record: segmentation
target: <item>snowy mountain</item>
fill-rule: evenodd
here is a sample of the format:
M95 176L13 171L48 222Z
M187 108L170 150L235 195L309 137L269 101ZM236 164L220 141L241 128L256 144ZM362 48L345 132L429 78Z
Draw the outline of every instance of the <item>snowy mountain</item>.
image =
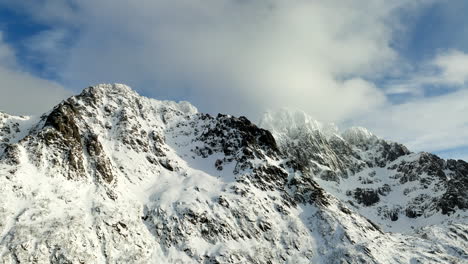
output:
M281 151L292 160L302 165L327 192L332 194L356 211L380 225L385 231L408 232L415 228L450 221L468 222L468 163L462 160L444 160L430 153L412 153L403 145L381 139L364 128L356 127L348 129L341 133L332 124L324 125L314 121L303 112L282 110L277 112L266 114L259 125L272 131ZM291 120L286 122L276 120Z
M201 113L187 102L160 101L143 97L124 85L116 84L90 87L61 103L49 112L37 117L20 117L0 113L0 263L419 263L462 263L468 259L468 230L466 217L468 165L462 161L445 161L427 153L413 154L402 145L382 140L363 129L351 129L341 135L333 125L323 125L300 113L281 112L267 115L258 127L245 118L220 114L216 117Z

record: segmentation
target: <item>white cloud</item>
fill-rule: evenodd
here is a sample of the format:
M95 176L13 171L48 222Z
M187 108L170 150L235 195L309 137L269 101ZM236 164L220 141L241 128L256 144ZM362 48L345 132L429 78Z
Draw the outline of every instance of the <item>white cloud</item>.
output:
M380 109L368 114L357 123L369 128L378 135L399 142L405 142L413 151L438 151L468 146L468 118L466 114L468 111L468 89L460 89L460 90L447 94L430 98L421 97L400 105L384 105Z
M440 54L434 59L433 64L438 67L442 71L439 78L441 83L452 84L457 86L466 84L468 81L468 54L456 50L453 50Z
M93 0L69 1L65 4L50 0L42 3L37 19L46 23L53 20L52 26L59 21L60 26L79 27L79 34L71 49L60 62L61 76L63 80L78 88L99 82L120 82L127 83L157 98L182 98L191 101L205 111L244 114L254 118L265 109L292 106L304 109L319 119L339 121L353 116L385 102L385 95L366 79L390 70L400 58L391 45L396 32L400 32L399 15L404 12L409 13L427 1L412 1L408 0L386 1L381 0L323 1L294 0L238 1L233 0L131 1L97 1Z
M40 114L52 108L57 103L71 94L60 85L54 82L39 78L21 70L19 65L17 64L15 55L12 49L3 42L1 31L0 34L0 111L18 115L23 114Z
M468 83L468 54L457 50L451 50L447 51L441 52L429 61L424 63L414 72L408 72L406 78L390 84L386 89L386 93L391 94L410 94L423 95L426 90L438 87L448 88L453 90L465 88Z
M67 57L67 54L70 40L72 35L67 29L61 28L55 28L42 31L25 39L21 44L23 48L22 50L27 52L26 56L29 63L42 65L42 70L43 75L49 75L54 76L59 75L63 67L67 62L63 59ZM44 63L44 58L46 58L46 63Z
M407 78L391 85L386 92L392 94L412 94L411 99L401 104L392 105L388 103L380 106L380 108L366 114L362 121L363 125L371 128L379 135L399 142L403 142L416 151L440 151L446 157L467 156L466 150L456 150L462 147L468 149L468 103L468 54L455 50L441 52L427 62L423 63L419 70L408 74ZM433 93L428 97L426 93Z

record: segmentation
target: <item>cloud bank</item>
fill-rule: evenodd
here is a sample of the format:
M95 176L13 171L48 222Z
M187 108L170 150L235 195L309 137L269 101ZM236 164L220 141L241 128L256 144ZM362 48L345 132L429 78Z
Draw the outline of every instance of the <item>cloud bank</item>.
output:
M62 63L60 77L66 83L80 88L96 82L126 82L137 88L143 87L143 92L155 97L172 98L183 98L191 101L205 111L212 112L220 111L247 115L256 118L263 109L293 106L303 109L319 119L329 121L342 120L371 109L385 102L385 95L368 79L391 69L399 57L392 47L392 42L400 27L399 20L400 14L411 12L426 1L342 1L276 0L254 1L217 0L149 1L68 1L69 5L64 5L62 1L44 1L40 7L30 6L31 14L40 13L36 20L57 25L56 30L63 33L64 28L79 28L79 35L67 53L66 63L53 61L48 64ZM52 46L50 37L45 45L36 45L36 49ZM53 34L47 34L58 37L64 34Z

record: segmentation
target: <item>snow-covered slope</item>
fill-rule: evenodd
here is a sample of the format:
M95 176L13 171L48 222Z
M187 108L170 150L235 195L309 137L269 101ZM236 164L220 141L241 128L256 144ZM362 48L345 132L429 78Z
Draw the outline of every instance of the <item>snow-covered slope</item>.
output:
M302 131L290 143L286 135L277 143L269 131L259 128L243 117L238 118L221 114L215 117L197 112L196 108L185 102L159 101L142 97L126 86L117 84L89 87L79 95L71 97L40 117L16 117L1 113L0 121L0 263L396 263L422 262L445 263L463 262L467 256L466 228L463 222L419 230L411 234L384 233L380 227L361 215L361 210L341 201L338 190L331 195L316 183L317 178L327 190L336 190L337 186L326 187L329 179L338 182L351 177L349 164L360 165L353 172L360 173L369 168L366 161L352 155L347 159L325 156L329 153L355 153L358 145L332 143L344 141L343 137L328 132L321 140L329 143L312 145L325 153L315 153L331 163L321 163L310 158L304 159L284 146L296 144L313 129ZM408 151L395 145L389 146L387 158L399 153ZM378 156L372 164L383 162L384 157Z
M275 113L266 114L260 123L261 126L272 131L282 152L292 160L311 170L311 174L321 187L347 204L354 210L382 226L385 231L410 232L415 228L447 222L468 223L468 163L461 160L444 160L430 153L412 153L403 145L381 139L364 128L354 127L339 133L337 129L324 131L325 125L311 119L301 112L282 110ZM272 116L280 117L275 120L283 120L285 116L290 117L287 121L276 122ZM287 131L282 128L285 123L289 129ZM293 118L297 116L306 116L301 118Z

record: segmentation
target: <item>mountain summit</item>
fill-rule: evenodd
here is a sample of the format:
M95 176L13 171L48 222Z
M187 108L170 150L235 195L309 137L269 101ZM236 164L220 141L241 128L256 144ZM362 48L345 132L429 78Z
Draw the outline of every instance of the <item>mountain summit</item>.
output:
M467 222L468 196L468 163L461 160L444 160L430 153L412 153L403 145L378 138L366 129L361 127L350 128L340 133L338 129L328 130L322 129L333 125L324 125L317 122L310 126L309 118L301 118L301 125L291 125L287 120L288 131L277 129L270 116L290 117L303 116L305 113L283 110L273 114L267 114L260 123L261 127L270 128L282 153L308 170L320 186L358 212L377 223L386 231L409 232L415 228L424 227L430 224L439 224L457 219L463 222Z
M467 194L468 165L465 161L443 160L429 153L412 153L403 145L378 138L362 128L354 128L341 133L332 125L322 125L303 113L284 112L268 114L258 127L246 118L220 114L216 116L200 113L190 103L153 100L140 96L128 86L103 84L87 88L80 94L69 98L40 117L18 117L0 113L0 263L411 263L460 263L468 259Z

